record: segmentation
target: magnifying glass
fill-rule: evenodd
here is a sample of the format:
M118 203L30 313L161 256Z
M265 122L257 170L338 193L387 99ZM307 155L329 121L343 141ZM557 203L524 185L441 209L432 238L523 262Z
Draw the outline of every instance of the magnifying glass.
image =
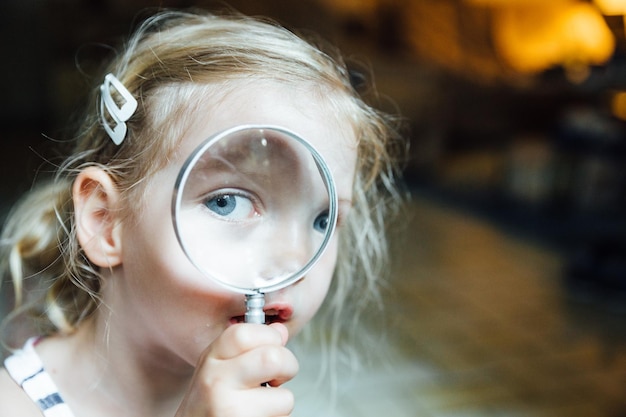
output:
M208 278L228 289L246 295L245 322L265 323L264 294L284 288L302 279L320 258L330 241L336 225L338 204L335 184L329 168L321 155L308 141L289 130L277 126L243 125L223 131L208 138L189 156L178 175L172 199L172 215L175 232L179 243L191 263Z

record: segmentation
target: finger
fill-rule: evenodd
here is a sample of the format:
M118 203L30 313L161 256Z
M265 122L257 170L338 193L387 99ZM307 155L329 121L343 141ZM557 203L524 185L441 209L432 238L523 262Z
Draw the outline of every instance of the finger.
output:
M269 417L290 416L295 406L295 401L293 393L289 390L284 388L273 388L255 387L257 388L240 391L234 391L230 390L217 392L213 399L209 400L211 412L202 414L202 415L221 416ZM186 411L192 408L187 407L182 411Z
M282 341L282 346L286 345L289 338L289 332L287 328L284 324L280 323L276 322L278 323L273 323L268 326L272 328L280 333Z
M214 343L211 348L210 353L213 358L220 359L228 359L233 358L260 346L267 345L274 345L281 346L283 343L283 336L280 330L276 330L276 326L271 326L246 323L248 324L237 324L229 327L224 332Z
M299 369L298 361L292 352L283 346L267 345L249 351L237 358L231 360L228 365L232 367L232 375L239 383L234 382L236 387L241 389L258 387L258 386L267 382L270 386L275 387L279 386L294 378Z
M285 388L273 388L259 387L245 392L242 402L248 405L253 404L254 414L261 416L287 416L291 415L295 407L295 399L293 393L289 390ZM250 416L249 412L245 415Z

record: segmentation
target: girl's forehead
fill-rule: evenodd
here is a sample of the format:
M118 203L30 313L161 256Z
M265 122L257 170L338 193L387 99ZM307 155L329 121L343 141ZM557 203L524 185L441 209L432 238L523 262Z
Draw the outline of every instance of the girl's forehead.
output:
M305 85L294 85L275 82L261 81L256 83L244 82L235 87L229 86L227 93L206 94L192 110L194 114L186 115L191 124L181 139L178 153L183 160L198 146L211 136L230 128L243 125L270 125L282 127L294 132L313 145L327 161L333 170L341 170L343 175L354 169L357 145L354 126L350 122L347 110L343 113L337 111L336 99L330 94L324 94L316 87Z
M167 187L173 190L187 159L209 138L226 130L245 125L270 125L284 128L297 134L313 146L326 162L335 182L340 201L351 203L357 160L357 141L354 127L350 120L348 110L344 115L337 111L337 106L313 88L290 88L284 85L271 83L256 83L220 91L217 87L216 94L209 94L214 87L203 89L201 98L179 109L183 116L179 126L174 126L172 130L181 132L172 153L168 153L165 165L147 184L151 187ZM237 159L231 161L230 156L225 161L238 164ZM277 165L286 166L283 161ZM221 139L216 143L222 143Z

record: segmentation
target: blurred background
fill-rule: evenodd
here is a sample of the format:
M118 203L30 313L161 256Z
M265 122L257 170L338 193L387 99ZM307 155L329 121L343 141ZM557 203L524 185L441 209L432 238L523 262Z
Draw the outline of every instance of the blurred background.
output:
M2 56L0 117L1 149L0 216L4 217L11 204L39 177L47 175L60 154L58 142L68 139L73 115L82 104L101 63L140 20L148 7L232 7L247 14L268 16L295 30L315 33L341 48L349 62L367 77L374 73L376 105L405 119L411 148L404 178L412 197L401 221L404 233L394 236L392 274L386 293L388 329L384 340L389 360L365 367L365 376L341 378L336 411L325 410L323 415L380 416L626 416L626 34L625 30L626 0L236 0L219 2L196 0L3 0L0 6ZM303 381L304 400L296 415L314 415L322 404ZM313 361L303 365L303 375L317 368Z

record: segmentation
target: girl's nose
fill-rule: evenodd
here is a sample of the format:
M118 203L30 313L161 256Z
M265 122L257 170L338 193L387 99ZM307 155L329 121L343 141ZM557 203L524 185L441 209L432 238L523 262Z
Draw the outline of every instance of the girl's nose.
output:
M268 242L268 246L265 250L263 269L260 272L261 279L270 280L280 277L291 276L300 270L313 258L316 249L314 243L315 237L313 229L296 222L291 222L288 224L283 224L279 230L275 231L274 235Z

